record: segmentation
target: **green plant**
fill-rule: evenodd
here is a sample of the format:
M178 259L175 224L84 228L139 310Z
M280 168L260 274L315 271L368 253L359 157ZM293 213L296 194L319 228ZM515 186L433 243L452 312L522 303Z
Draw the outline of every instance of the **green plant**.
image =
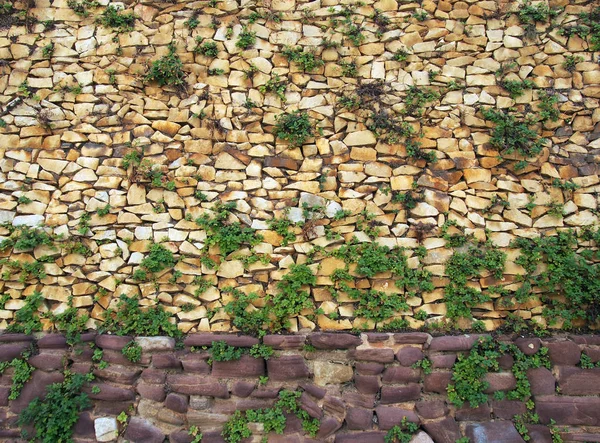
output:
M8 127L7 126L7 124L5 120L1 118L0 119L0 129Z
M137 151L130 151L123 156L123 160L122 164L123 168L127 169L131 166L139 166L141 163L141 156L139 152Z
M36 433L30 437L25 431L25 438L31 438L46 443L69 443L72 439L73 427L79 418L79 414L91 405L87 394L83 393L82 389L85 384L93 379L93 374L86 374L72 373L67 371L63 382L49 385L46 389L46 394L44 398L36 397L19 416L18 423L21 427L33 425Z
M244 439L252 436L252 432L248 426L250 422L262 423L265 434L272 431L278 434L283 434L287 421L286 414L292 414L299 418L302 422L303 430L314 438L319 428L319 421L310 417L308 413L300 407L299 402L301 392L282 390L276 403L270 408L241 411L236 411L225 424L223 428L222 435L227 443L239 443Z
M25 195L22 195L18 197L17 202L19 204L28 204L32 202L34 200L32 200Z
M134 363L141 361L142 353L142 347L136 342L132 340L123 347L122 351L122 355L126 357L130 361Z
M102 14L98 17L97 22L105 27L115 29L119 33L134 31L135 21L137 17L134 13L122 13L121 9L109 4Z
M405 103L405 107L403 111L405 114L418 117L423 115L425 105L430 102L440 99L440 94L433 90L425 88L420 88L416 86L410 86L407 92L404 103Z
M391 428L387 433L384 439L385 443L408 443L412 440L413 436L419 428L418 424L408 421L406 417L403 417L400 425L396 425Z
M82 0L80 3L75 0L68 0L67 3L68 7L74 11L78 15L84 17L89 17L90 13L87 8L95 8L101 5L95 0Z
M556 202L551 202L546 206L548 207L547 214L548 214L556 218L561 218L565 215L564 208L564 204Z
M600 7L596 6L590 13L585 12L579 13L579 20L578 24L561 28L559 32L563 35L568 36L577 35L583 39L589 38L590 47L588 48L592 51L600 51Z
M203 41L202 37L196 37L197 46L193 49L194 52L210 58L214 58L217 57L219 51L216 42L212 41Z
M347 77L357 77L358 73L358 65L353 61L349 62L342 61L341 60L339 64L342 70L342 76Z
M108 204L101 208L98 208L97 210L97 214L99 217L103 217L109 214L112 208L111 208L110 204Z
M312 52L305 51L300 47L294 48L286 46L281 53L289 60L287 61L293 62L302 68L303 71L312 71L319 67L323 66L324 62L320 59Z
M536 28L535 26L536 22L544 23L555 17L560 13L561 9L550 8L546 3L539 3L533 6L530 0L527 0L519 5L517 14L522 24L525 24L525 37L531 39L535 38L536 34Z
M559 189L570 192L572 192L580 188L580 186L573 182L569 180L561 181L560 179L556 178L552 180L552 186Z
M25 300L25 304L15 313L13 322L7 326L7 332L22 333L29 335L35 332L41 331L42 327L41 321L38 312L39 308L44 300L40 292L35 291L32 295L28 296Z
M165 311L160 305L152 306L141 309L139 300L134 297L128 297L124 294L121 295L115 309L110 308L105 311L105 321L99 328L100 332L110 331L114 334L119 335L150 336L154 336L163 335L173 337L179 337L181 333L175 324L169 321L171 314Z
M229 214L235 207L237 203L233 202L225 204L218 202L214 207L214 217L207 214L203 214L195 220L196 224L207 232L207 239L206 243L208 246L217 245L222 256L226 256L240 248L242 244L248 244L253 247L262 241L262 236L256 234L253 229L242 226L240 222L228 223Z
M127 422L129 417L125 411L123 411L116 417L117 420L121 425L125 425Z
M540 101L538 104L539 112L539 117L538 121L542 122L551 121L558 121L560 115L560 111L556 106L559 101L559 97L555 94L550 92L544 91L538 91L538 97Z
M432 373L432 363L430 359L426 357L411 365L413 366L411 367L416 369L418 368L422 369L424 374L427 375Z
M242 356L244 352L243 348L240 348L228 345L225 341L213 341L211 345L211 357L213 361L221 362L226 361L239 360Z
M600 361L594 364L588 354L582 353L581 356L579 366L583 369L591 369L596 367L600 367Z
M361 103L360 97L356 96L349 96L343 95L338 98L338 103L343 107L350 111L360 107Z
M310 292L303 288L316 285L316 277L308 266L304 264L299 264L290 266L290 270L277 285L278 293L271 297L272 306L271 311L274 317L272 328L276 330L280 329L288 324L288 318L297 315L304 309L312 307L312 302L310 298Z
M206 73L210 76L215 76L224 75L225 71L223 69L217 68L211 69L213 68L209 68Z
M360 46L366 38L362 32L363 30L362 25L353 22L349 22L346 26L347 27L343 30L343 34L351 41L354 46Z
M273 134L278 138L287 142L292 146L297 147L302 146L308 138L312 137L313 133L312 125L307 112L298 110L295 111L287 114L280 114L276 116L276 125L273 130Z
M86 324L89 319L89 315L85 314L80 315L78 309L73 306L73 298L70 296L67 303L67 309L57 314L51 313L46 315L49 320L52 321L59 331L64 331L67 343L72 346L80 342L81 333L86 330Z
M232 323L236 328L245 333L256 334L260 334L264 325L268 320L268 313L266 309L249 309L253 301L259 297L254 293L246 294L234 288L224 288L223 293L232 293L232 300L224 306L225 312L231 316L233 316Z
M195 13L194 15L184 22L184 25L188 27L188 28L192 30L198 27L200 23L200 22L198 19L198 15Z
M397 51L393 54L392 60L400 62L406 61L411 54L405 50L402 49Z
M16 400L20 395L25 384L30 378L35 368L27 363L27 359L29 355L26 353L21 357L12 359L11 361L7 361L0 363L0 376L8 367L13 369L12 377L12 382L8 398L8 400Z
M22 97L26 98L30 98L39 102L40 98L37 94L34 94L33 90L29 85L27 81L28 80L24 80L18 87L18 92Z
M145 81L156 81L160 86L169 85L182 88L185 83L185 74L183 70L183 64L176 52L176 47L174 43L170 43L168 47L169 51L168 55L166 55L152 63L148 72L145 77Z
M154 273L160 272L166 269L171 268L175 265L176 261L172 252L160 244L155 243L151 245L148 256L143 259L140 265L143 269L149 272Z
M250 49L256 42L256 33L249 31L245 26L240 33L238 39L235 46L241 49L244 50Z
M494 278L501 279L507 255L492 245L482 244L477 246L471 245L466 252L456 252L447 260L445 272L451 282L444 287L444 298L447 308L447 317L451 319L461 318L471 318L471 308L476 305L490 300L490 296L485 293L467 285L470 278L478 276L483 269L490 272Z
M528 401L531 397L531 387L527 375L527 370L542 367L550 368L550 363L547 356L548 348L541 348L537 353L528 356L519 350L516 345L500 343L489 337L482 337L475 344L468 355L459 355L458 360L453 367L452 384L448 385L447 391L450 402L460 408L468 400L470 407L474 408L487 401L488 397L484 391L489 387L489 383L483 379L486 373L499 371L499 358L505 354L511 355L514 360L512 372L516 380L516 387L505 395L508 400ZM534 408L528 406L528 410Z
M83 212L83 213L80 217L78 225L77 230L80 235L84 235L88 233L89 227L89 223L91 219L91 215L87 212Z
M278 234L282 236L281 246L287 246L290 242L294 242L297 236L292 232L288 231L290 227L293 227L294 223L290 221L287 217L285 217L278 219L273 219L269 220L268 224L270 229L274 231Z
M483 117L495 124L490 141L491 146L500 150L504 150L505 153L510 154L515 152L526 158L534 157L540 153L546 140L538 137L537 132L530 128L530 124L534 123L529 120L519 121L513 115L492 109L486 109L482 111ZM516 169L522 169L525 165L517 163Z
M406 139L413 136L415 132L413 128L409 123L399 120L397 116L391 111L383 111L372 112L367 123L367 128L373 132L376 137L380 138L384 143L395 144L399 143L401 139Z
M279 74L274 74L264 85L260 85L258 88L261 93L264 94L271 92L278 96L284 103L286 100L285 93L287 86L286 80L280 78Z
M9 237L0 242L0 251L4 251L10 248L13 248L19 250L28 250L36 248L37 246L44 245L54 248L53 237L42 229L38 228L34 228L24 225L20 226L4 225L4 227L8 229L10 233Z
M549 429L551 434L552 443L564 443L564 442L560 434L558 428L554 425L556 425L556 423L554 419L550 419L550 423L548 426Z
M580 56L568 55L566 57L565 55L565 60L562 65L564 69L570 72L574 72L577 64L584 61L584 58Z
M269 346L262 344L254 344L250 349L249 353L252 357L257 358L262 358L266 360L273 356L274 352L273 348Z
M574 321L586 321L593 323L597 318L600 311L600 297L598 296L600 271L600 266L594 262L589 254L584 253L576 254L573 248L577 246L577 237L573 232L565 231L553 236L544 236L533 239L520 238L515 240L512 246L520 249L521 254L515 262L524 267L528 274L524 275L524 280L519 298L526 300L537 287L539 291L548 294L560 294L562 297L542 297L546 304L542 313L551 325L561 320L564 328L571 328ZM593 241L597 246L600 239L597 231L583 231L581 238L587 241ZM540 273L535 273L537 266L542 263L546 263L546 268Z
M522 80L524 81L516 80L504 80L499 84L505 89L509 92L511 98L514 99L519 97L524 94L525 89L531 89L536 85L530 80Z
M408 157L409 157L415 160L424 160L429 163L434 163L437 159L436 155L434 151L426 151L421 148L421 143L408 139L406 142L406 150Z
M194 425L192 425L188 431L188 435L192 437L192 441L189 443L200 443L202 440L203 436L198 427Z
M7 1L5 2L0 3L0 14L3 15L8 15L12 13L14 8L13 4Z
M49 58L53 55L55 48L55 47L54 43L49 43L42 48L42 55L47 58Z

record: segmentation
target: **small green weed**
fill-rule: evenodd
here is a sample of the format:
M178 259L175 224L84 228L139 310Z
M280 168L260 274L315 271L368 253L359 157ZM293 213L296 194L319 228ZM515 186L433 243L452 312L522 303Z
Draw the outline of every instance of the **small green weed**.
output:
M136 342L132 340L123 347L122 351L122 355L126 357L130 362L136 363L141 361L142 353L142 347Z
M256 42L256 33L250 31L244 27L240 33L238 39L235 46L241 49L244 50L250 49Z
M313 128L307 112L298 110L288 114L280 114L276 116L276 125L272 133L278 138L287 142L292 146L297 147L301 146L305 143L307 139L313 136Z
M169 51L168 55L162 57L151 64L149 71L146 75L145 79L147 82L156 81L160 86L171 85L169 86L182 87L185 83L185 74L183 70L183 64L176 52L176 48L174 43L170 43L168 47Z

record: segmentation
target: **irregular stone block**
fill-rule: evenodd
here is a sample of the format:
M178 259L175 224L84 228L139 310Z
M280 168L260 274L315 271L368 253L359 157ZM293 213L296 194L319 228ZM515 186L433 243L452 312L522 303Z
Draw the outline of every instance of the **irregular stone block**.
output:
M394 361L394 351L389 348L369 348L367 349L357 349L348 351L348 358L358 360L363 360L382 363L390 363Z
M484 443L520 443L524 442L523 438L519 434L513 424L509 421L495 421L497 422L478 423L468 424L466 428L466 436L470 438L470 441Z
M538 396L536 399L536 406L535 411L539 415L541 424L549 424L551 419L555 420L556 424L561 425L575 425L600 426L600 397L579 397L557 396Z
M546 346L548 348L550 361L554 364L559 365L576 365L580 362L581 352L579 346L575 343L571 341L563 341L559 342L555 342L547 343Z
M310 373L303 358L298 355L287 355L289 356L273 357L267 361L267 368L270 379L277 381L295 380L309 377Z
M265 375L265 361L261 358L255 358L249 355L243 355L239 360L229 361L213 361L212 368L212 375L216 377L224 378L257 377Z
M566 395L596 395L600 394L600 368L586 369L564 366L566 367L559 367L558 384L561 394Z
M132 417L129 422L124 435L125 439L129 440L133 443L163 443L165 435L162 431L145 420L137 417Z
M315 348L328 350L333 349L345 349L354 348L362 344L360 337L351 334L341 333L314 333L309 336L309 341Z
M381 389L381 404L387 404L400 403L410 401L418 400L421 394L421 389L420 384L412 383L407 386L398 387L392 386L383 386Z

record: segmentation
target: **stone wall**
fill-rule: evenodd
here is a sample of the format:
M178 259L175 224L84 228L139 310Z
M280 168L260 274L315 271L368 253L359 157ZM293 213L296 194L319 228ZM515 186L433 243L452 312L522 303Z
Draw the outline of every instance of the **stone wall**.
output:
M597 327L597 290L589 287L566 294L568 283L597 281L596 244L581 235L568 246L573 250L592 249L584 268L549 286L536 277L549 268L545 254L528 271L518 259L524 248L512 242L598 225L600 114L600 72L593 37L582 38L569 26L582 25L598 2L552 0L549 6L562 8L558 15L532 23L510 10L524 10L513 2L431 1L411 3L382 0L344 8L335 1L210 2L126 2L122 5L137 16L132 30L121 31L97 21L106 10L106 0L77 14L66 0L14 2L15 11L3 14L0 32L0 221L7 223L0 233L15 240L24 233L17 226L40 226L60 239L19 249L3 243L0 328L10 326L30 295L41 292L40 313L61 314L71 305L89 317L85 327L97 328L122 294L139 298L142 306L163 305L183 332L234 330L228 286L256 295L247 310L270 307L282 281L293 265L306 264L317 279L307 289L310 296L287 314L286 331L375 329L395 320L394 326L417 328L451 318L454 327L471 328L474 315L479 329L495 330L509 313L545 326L547 308L583 307L567 325ZM402 279L395 264L358 268L354 257L338 258L335 251L352 242L402 248ZM453 255L485 247L506 253L501 268L478 265L458 288L444 266ZM234 203L220 227L248 228L245 239L226 252L217 235L195 221L214 216L215 202ZM275 130L280 114L305 111L313 129L300 146L291 145ZM181 61L183 85L162 86L146 77L152 63L171 52ZM515 126L507 134L527 139L514 150L493 138L499 124L483 114L490 109L509 112ZM288 45L315 55L314 68L306 72L284 54ZM174 257L153 266L146 264L153 242L162 244ZM244 29L257 39L244 50L238 43ZM51 330L56 324L46 315L42 328ZM290 220L276 230L271 220ZM373 307L387 303L391 309L374 312ZM534 288L520 298L525 282ZM346 267L351 280L339 280Z
M287 336L267 335L263 342L276 350L267 361L245 355L239 360L211 363L207 349L213 341L223 340L236 347L249 347L258 343L254 337L206 333L186 336L183 347L176 347L173 338L136 338L143 349L140 363L130 363L120 352L132 337L86 334L75 348L68 348L64 336L48 335L38 338L17 334L0 336L0 361L8 361L33 344L36 351L28 360L36 369L16 400L7 401L11 381L10 369L0 379L0 440L7 442L18 441L19 430L15 425L15 417L34 397L43 395L46 385L62 381L65 366L76 372L93 372L97 378L84 388L94 405L83 413L74 428L75 442L114 441L117 431L122 439L135 443L162 443L165 437L172 442L191 442L187 432L195 424L203 434L203 442L225 441L219 436L223 425L234 412L273 406L281 389L300 391L300 407L321 422L316 438L311 439L304 435L298 419L289 414L284 435L269 434L269 442L331 441L340 442L383 442L388 431L405 417L421 426L413 442L453 443L465 435L473 442L523 442L512 421L514 416L527 412L525 401L498 399L494 392L514 390L516 382L511 369L512 360L501 357L499 371L486 374L488 401L476 408L454 406L447 399L446 392L458 354L467 355L479 336L471 335L433 337L425 333L368 333L360 335L325 333ZM600 360L600 339L596 336L571 336L546 339L503 336L498 341L515 344L525 355L532 356L547 347L551 368L530 369L527 374L539 424L526 423L532 442L553 442L551 431L558 433L564 441L600 441L600 369L582 369L584 353L593 364ZM103 360L109 363L101 370L92 358L93 343L103 351ZM413 365L425 358L432 362L432 372L427 374ZM123 411L128 415L128 425L117 425L116 417ZM261 434L260 427L250 425L256 437Z

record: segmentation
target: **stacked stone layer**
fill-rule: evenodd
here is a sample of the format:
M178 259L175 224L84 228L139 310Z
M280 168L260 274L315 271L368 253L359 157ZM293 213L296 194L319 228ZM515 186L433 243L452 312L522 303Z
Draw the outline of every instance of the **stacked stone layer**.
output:
M19 273L8 267L0 289L9 296L0 310L0 328L7 327L30 294L40 290L45 300L40 310L61 313L71 304L91 316L87 327L96 328L121 294L142 298L142 305L160 304L173 314L183 332L232 331L231 318L221 310L228 299L220 290L232 286L262 296L276 292L275 286L293 263L303 263L314 245L335 247L356 237L360 242L373 240L356 223L362 211L373 215L378 231L375 241L388 247L405 247L410 265L433 273L434 291L409 298L409 310L397 314L416 328L424 324L412 316L419 310L434 322L444 318L445 261L453 254L439 229L450 219L475 239L491 241L509 254L503 279L477 278L468 284L479 291L498 284L515 291L525 270L514 263L519 253L509 247L513 239L597 226L600 137L600 68L588 40L563 35L548 23L537 23L535 39L525 36L526 27L503 1L426 1L421 4L383 0L356 7L352 16L364 21L364 42L354 47L341 32L332 32L329 20L341 11L334 1L299 2L283 0L271 1L271 11L281 19L249 22L247 10L264 11L266 5L225 0L209 7L202 2L124 4L138 16L133 32L118 33L95 22L106 2L85 18L76 14L65 1L38 0L27 13L41 21L27 26L17 21L0 32L0 108L5 127L0 128L0 221L15 225L44 226L68 241L81 241L90 251L90 256L42 247L27 251L2 251L6 258L28 263L49 255L56 261L42 263L45 278L19 281ZM401 113L410 85L439 91L440 98L424 104L423 115L404 119L420 134L421 149L436 153L437 162L410 159L403 143L387 144L368 130L365 120L337 105L338 98L363 82L385 81L384 110ZM536 130L549 141L524 169L515 170L516 156L503 156L488 144L493 124L480 117L481 108L515 109L522 114L539 111L540 90L556 92L560 119L539 125ZM193 221L217 201L236 203L235 217L265 238L255 249L269 260L245 266L242 261L210 251L218 266L212 270L201 264L206 235ZM318 281L310 296L324 314L312 318L309 311L291 319L289 330L375 328L375 323L355 318L353 300L333 300L327 293L338 262L319 260ZM319 129L300 147L291 147L272 135L277 115L303 109ZM509 311L544 325L543 302L537 298L507 307L494 300L476 307L486 329L496 329ZM184 91L143 81L150 63L167 54L173 42L186 74ZM302 203L327 207L326 215L308 231L295 227L296 240L283 247L281 236L269 228L268 220L284 217L286 207L294 221L304 221ZM153 242L161 242L181 260L150 283L131 279ZM136 149L162 172L160 187L123 166L124 156ZM305 73L281 54L288 44L313 51L325 64ZM559 27L574 23L580 13L590 12L596 2L551 1L565 10L555 19ZM388 274L358 280L357 287L396 291ZM414 183L422 201L410 209L391 201L394 193L411 192ZM502 81L532 80L534 86L515 99L500 85ZM219 52L215 59L193 52L197 38L215 41ZM285 99L259 90L278 74L286 83ZM257 36L256 44L245 51L235 45L244 24ZM377 8L392 21L382 33L369 20ZM198 300L193 277L205 276L214 286ZM357 78L342 76L342 62L357 64ZM553 180L573 183L574 191L552 187ZM339 208L352 214L341 222L332 219ZM341 236L341 240L325 240L325 226ZM87 213L91 217L83 234L77 231ZM323 47L323 38L340 43L339 47ZM402 49L409 55L403 62L393 58ZM428 252L420 259L413 252L421 245ZM572 69L565 68L568 55L576 58ZM52 53L44 55L43 48L54 43ZM192 17L199 21L194 29L187 24ZM40 23L52 19L53 29ZM110 204L108 215L97 215ZM559 206L562 216L549 212Z
M235 411L271 407L282 389L303 391L300 404L311 416L320 420L320 431L314 439L303 436L299 421L290 416L284 435L270 434L268 441L382 442L388 430L401 422L403 416L421 426L416 442L453 443L462 436L468 436L471 442L523 442L512 421L513 417L526 411L525 402L494 399L493 392L513 390L515 383L508 361L503 361L499 372L487 374L489 400L476 408L456 407L447 402L446 391L458 355L468 353L478 337L474 335L432 337L425 333L369 333L360 335L324 333L289 336L269 335L263 340L277 351L267 362L247 355L236 361L207 363L210 354L201 348L218 339L238 347L250 347L258 342L254 337L207 333L186 336L183 349L176 350L174 339L158 337L136 339L143 349L141 362L131 364L120 352L132 337L86 334L81 344L71 350L61 335L49 335L39 338L16 334L0 336L0 361L8 361L33 344L40 350L28 360L36 369L17 400L8 401L12 373L7 370L0 379L0 439L16 442L20 431L15 425L16 415L32 400L43 393L46 385L62 381L64 361L68 362L72 371L86 373L92 369L97 379L84 389L94 405L83 413L74 429L77 442L112 441L110 432L120 432L121 437L134 443L161 442L167 437L172 442L191 442L186 430L195 424L204 434L204 441L223 441L220 434L223 425ZM549 425L553 419L564 441L596 441L600 435L600 369L579 368L582 353L588 355L593 363L600 359L600 339L596 336L568 336L549 339L498 337L502 341L514 344L526 354L533 354L545 345L548 349L552 367L529 370L528 375L540 424L526 425L533 442L552 442ZM103 350L108 366L101 370L92 361L91 342ZM423 358L431 359L433 371L427 375L412 365ZM117 427L116 417L124 410L130 417L127 427ZM267 376L267 384L259 384L259 378ZM313 345L314 351L303 350L305 345Z

